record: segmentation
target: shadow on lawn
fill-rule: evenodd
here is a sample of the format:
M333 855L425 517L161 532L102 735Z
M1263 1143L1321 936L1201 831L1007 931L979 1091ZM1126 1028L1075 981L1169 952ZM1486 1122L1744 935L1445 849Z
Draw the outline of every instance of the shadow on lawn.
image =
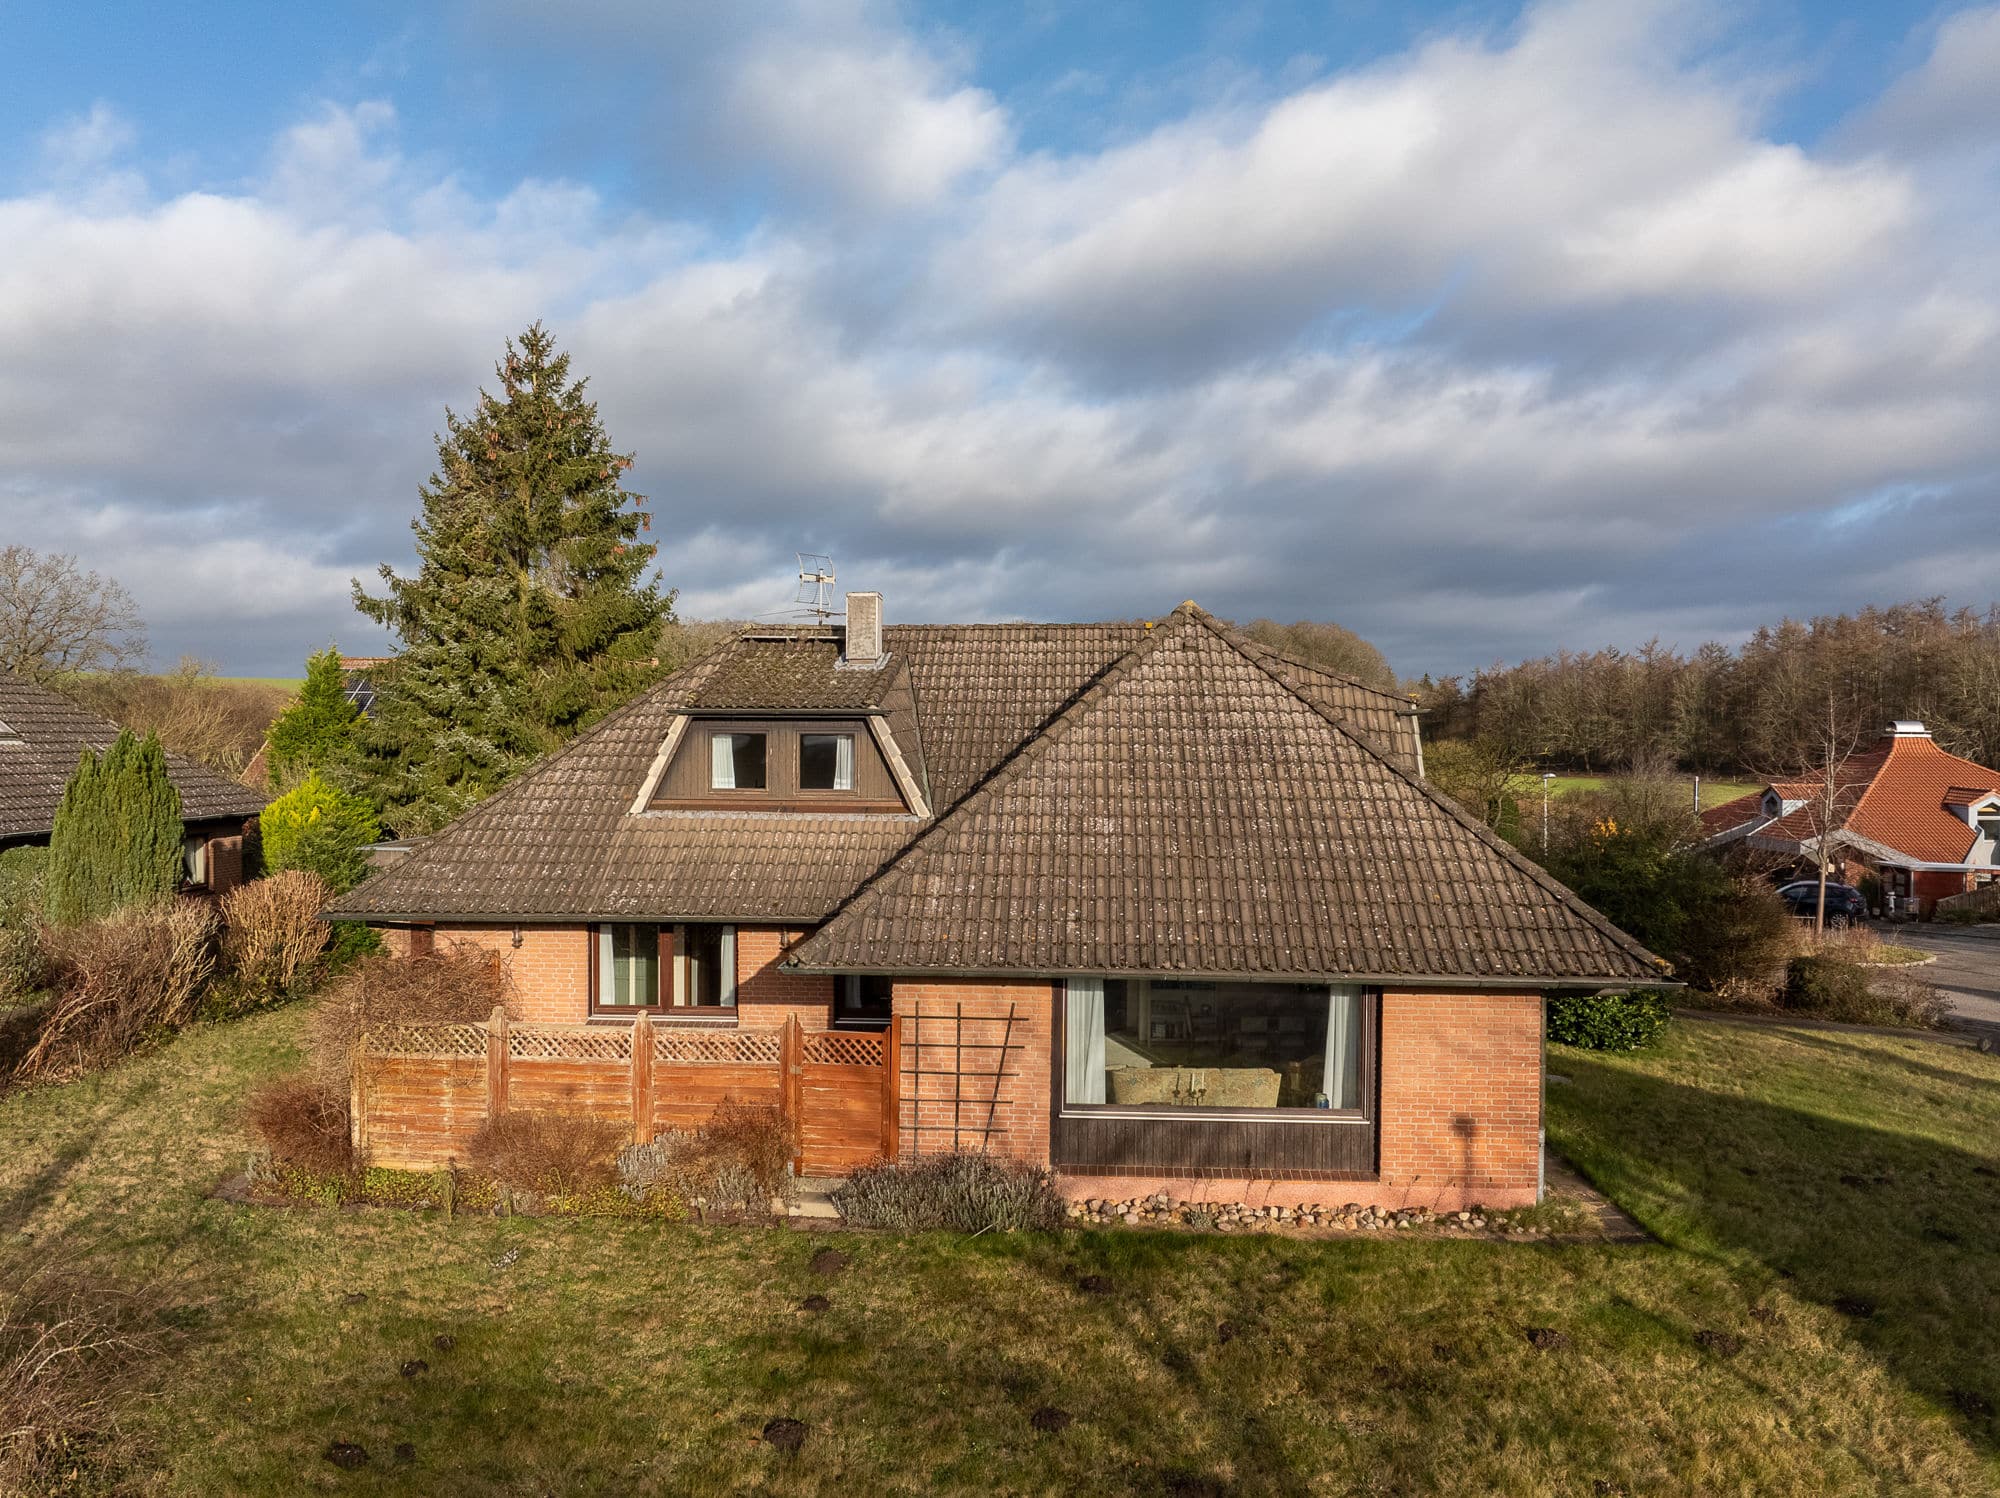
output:
M1585 1174L1669 1245L1738 1263L1760 1291L1777 1288L1838 1313L1856 1341L1910 1389L1939 1404L1989 1456L2000 1448L2000 1161L1940 1144L1686 1085L1575 1055L1564 1055L1563 1068L1573 1082L1549 1095L1551 1134Z

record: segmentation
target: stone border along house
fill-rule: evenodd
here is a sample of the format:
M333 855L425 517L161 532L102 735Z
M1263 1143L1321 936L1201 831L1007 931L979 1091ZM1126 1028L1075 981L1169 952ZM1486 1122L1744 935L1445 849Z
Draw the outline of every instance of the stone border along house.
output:
M772 1099L801 1111L807 1173L955 1148L984 1148L1051 1165L1072 1198L1168 1189L1193 1200L1284 1200L1455 1208L1527 1204L1540 1190L1544 993L1661 982L1660 962L1426 783L1410 702L1252 643L1188 602L1157 623L882 627L880 595L850 594L845 627L751 628L634 701L337 902L330 913L376 924L404 951L451 941L490 949L512 966L514 1013L435 1044L369 1041L355 1131L376 1158L435 1165L495 1106L566 1106L630 1116L638 1136L694 1119L723 1094Z
M1831 879L1848 882L1865 870L1880 878L1889 912L1929 916L1937 904L1992 885L2000 875L2000 773L1942 750L1922 722L1900 720L1887 726L1875 747L1844 759L1835 769L1828 847ZM1816 877L1819 850L1818 823L1826 815L1824 786L1805 779L1776 782L1703 812L1704 846L1715 850L1735 845L1793 860L1801 877Z
M59 693L10 674L0 673L0 849L48 843L64 789L85 747L101 753L119 737L119 725L87 711ZM268 799L244 785L170 750L166 755L169 778L181 796L184 828L184 888L219 895L245 882L245 843Z

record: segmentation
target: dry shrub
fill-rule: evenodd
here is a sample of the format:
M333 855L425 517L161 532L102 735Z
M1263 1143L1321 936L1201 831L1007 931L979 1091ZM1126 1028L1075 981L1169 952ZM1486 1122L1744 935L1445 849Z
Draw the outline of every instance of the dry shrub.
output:
M41 1080L67 1079L110 1062L160 1033L177 1028L192 1018L203 992L216 971L218 926L214 914L199 901L186 900L160 907L135 907L74 927L52 928L48 933L52 998L40 1036L16 1069L20 1076Z
M791 1166L800 1146L797 1125L774 1106L749 1104L731 1099L724 1102L700 1130L663 1134L648 1144L628 1146L618 1157L619 1176L628 1193L642 1200L663 1192L714 1210L764 1213L773 1199L789 1200L795 1192Z
M1872 988L1878 1000L1892 1017L1888 1023L1917 1028L1941 1028L1950 1014L1950 1006L1934 985L1923 976L1923 970L1906 967L1888 967L1873 972Z
M1066 1221L1066 1206L1048 1169L976 1151L962 1151L921 1157L907 1162L886 1162L857 1171L833 1196L833 1201L849 1224L903 1232L950 1231L973 1234L989 1231L1054 1230Z
M355 1170L348 1096L329 1090L307 1071L272 1079L250 1097L245 1112L245 1122L269 1151L274 1161L320 1176L347 1176Z
M486 1022L496 1006L505 1005L512 991L504 968L489 955L467 950L411 958L383 952L360 960L322 994L313 1013L308 1045L312 1069L323 1086L344 1097L350 1093L354 1049L366 1030L393 1025L421 1025Z
M328 926L319 918L330 891L318 875L302 870L286 870L231 890L220 902L225 926L224 952L243 997L258 1004L290 993L311 968L328 942Z
M91 1466L88 1453L111 1437L120 1408L141 1390L147 1371L168 1351L167 1301L161 1290L125 1291L77 1268L67 1254L0 1274L0 1492L73 1491L78 1469Z
M613 1182L616 1156L629 1137L625 1125L583 1115L512 1110L486 1121L467 1148L472 1163L512 1189L574 1196Z
M1941 1024L1949 1009L1935 988L1915 971L1897 967L1870 969L1836 956L1802 956L1791 961L1781 1003L1785 1009L1832 1021L1875 1026L1934 1028Z

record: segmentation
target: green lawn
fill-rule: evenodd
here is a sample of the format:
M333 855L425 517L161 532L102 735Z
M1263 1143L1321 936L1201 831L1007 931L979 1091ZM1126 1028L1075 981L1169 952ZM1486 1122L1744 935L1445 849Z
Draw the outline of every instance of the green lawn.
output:
M1654 1058L1618 1062L1561 1052L1552 1130L1668 1243L1635 1247L1368 1238L1319 1241L1117 1232L965 1240L316 1210L239 1207L207 1195L246 1150L233 1118L247 1088L294 1056L299 1012L198 1032L97 1079L0 1099L0 1254L63 1253L122 1281L162 1279L183 1303L184 1338L97 1467L157 1494L790 1492L799 1493L1985 1493L1997 1478L1993 1421L1957 1412L1944 1390L1999 1396L1993 1180L1974 1173L1994 1151L2000 1061L1932 1045L1686 1024ZM808 1423L804 1448L787 1458L756 1437L778 1415ZM332 1439L359 1441L374 1461L347 1473L321 1457ZM852 1257L844 1273L816 1276L807 1260L830 1243ZM1876 1299L1877 1317L1858 1323L1828 1307L1852 1293ZM1075 1416L1066 1431L1037 1431L1029 1417L1045 1405ZM1743 1339L1735 1353L1696 1342L1703 1330ZM1538 1350L1528 1329L1554 1328L1568 1344ZM1843 1171L1890 1182L1845 1188Z
M1702 778L1700 804L1705 809L1762 789L1760 784ZM1552 794L1561 795L1573 792L1602 789L1611 777L1582 775L1555 775L1549 784ZM1529 801L1539 799L1540 783L1538 775L1531 773L1523 777L1529 787L1521 798L1525 815ZM1692 777L1681 777L1691 799L1693 792Z

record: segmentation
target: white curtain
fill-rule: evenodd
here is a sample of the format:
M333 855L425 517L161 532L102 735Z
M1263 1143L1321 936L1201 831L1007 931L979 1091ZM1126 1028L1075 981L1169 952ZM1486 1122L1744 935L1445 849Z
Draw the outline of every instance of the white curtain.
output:
M732 926L724 926L721 931L719 945L719 1001L722 1006L733 1007L736 1002L736 929Z
M1359 1084L1361 990L1350 985L1331 985L1329 991L1329 1011L1323 1085L1332 1109L1351 1109L1360 1107Z
M711 736L711 788L722 789L735 789L733 736L725 733L716 733Z
M1105 1045L1105 990L1103 978L1068 978L1066 988L1065 1102L1076 1104L1105 1103L1106 1066Z
M853 789L854 757L854 738L850 735L840 735L835 738L836 752L836 762L834 778L834 789L842 791Z

